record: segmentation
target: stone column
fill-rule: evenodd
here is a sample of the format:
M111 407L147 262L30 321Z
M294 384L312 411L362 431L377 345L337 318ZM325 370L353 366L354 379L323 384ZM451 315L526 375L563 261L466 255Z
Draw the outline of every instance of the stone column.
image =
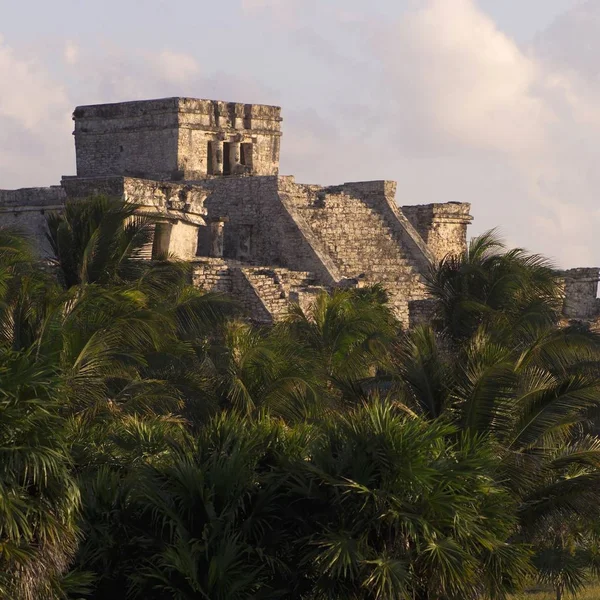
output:
M166 260L167 257L170 251L170 243L173 224L167 221L159 222L155 224L152 249L152 260Z
M210 243L209 256L219 258L223 257L224 243L224 229L227 218L225 217L218 217L210 221Z
M213 170L213 174L218 175L223 175L223 142L220 140L214 140L212 143L212 156L211 158Z
M472 220L469 203L448 202L443 204L412 205L400 207L403 213L420 235L437 261L441 261L449 255L459 256L467 250L467 227Z
M240 172L241 164L241 146L240 142L231 142L230 145L230 157L229 155L231 173L235 174Z

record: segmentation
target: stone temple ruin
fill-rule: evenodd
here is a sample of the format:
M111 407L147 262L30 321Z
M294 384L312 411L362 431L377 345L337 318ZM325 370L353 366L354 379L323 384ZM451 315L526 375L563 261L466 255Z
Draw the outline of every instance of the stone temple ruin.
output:
M149 259L166 252L193 265L193 282L203 288L231 294L241 301L256 321L270 323L285 316L292 302L305 307L324 289L380 283L387 289L393 309L406 327L427 316L429 304L423 278L431 264L449 254L465 250L467 226L472 220L469 203L446 203L397 207L394 181L355 182L326 187L296 183L292 176L279 176L281 121L280 107L183 98L162 99L76 107L74 112L77 176L64 176L59 186L0 191L0 225L17 225L35 236L42 256L50 252L44 233L46 211L61 210L67 197L76 199L99 193L123 198L140 206L140 211L158 218L151 242L141 255ZM598 314L597 289L599 269L575 269L565 273L565 317L591 320Z

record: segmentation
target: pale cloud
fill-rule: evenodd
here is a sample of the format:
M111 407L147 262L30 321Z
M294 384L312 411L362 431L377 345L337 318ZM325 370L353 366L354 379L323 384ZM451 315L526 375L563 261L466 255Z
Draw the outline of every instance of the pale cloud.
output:
M197 77L200 71L200 67L197 61L190 55L169 50L163 50L158 55L150 57L160 72L161 77L170 82L181 84L186 82L191 78Z
M241 6L243 11L247 12L251 12L263 10L268 8L279 7L283 6L284 2L283 0L241 0Z
M241 8L243 13L248 16L260 16L266 14L272 18L276 18L285 23L292 24L291 18L295 11L295 0L241 0Z
M423 8L411 12L379 34L375 44L375 51L384 66L386 76L400 102L396 111L405 119L417 119L424 127L435 131L435 144L445 141L455 145L509 153L534 151L544 147L545 124L553 118L545 103L536 95L535 88L540 79L540 65L521 51L515 42L499 31L491 20L477 8L473 0L433 0L424 3Z
M64 133L71 131L70 106L66 89L53 79L43 64L22 57L12 48L7 45L0 35L0 188L9 188L14 186L37 185L56 182L56 178L69 163L71 139Z
M9 118L15 120L28 130L34 130L43 126L48 126L49 122L61 109L67 105L67 95L63 86L54 81L43 65L37 62L21 58L12 48L5 44L0 35L0 118Z
M245 99L259 103L268 101L275 95L267 87L250 78L234 76L226 73L204 74L195 58L189 54L166 49L155 51L142 50L131 52L112 44L82 48L77 46L76 59L68 64L69 87L60 84L60 76L51 72L48 64L21 58L16 50L3 43L0 37L0 189L57 184L63 174L74 174L74 146L71 134L73 127L71 115L76 105L172 96L184 96L210 98ZM66 63L70 42L65 42L62 52Z
M79 46L74 42L70 40L66 40L64 47L64 54L63 52L65 62L69 65L73 65L77 63L79 56Z
M600 2L581 2L525 48L500 29L474 0L419 0L393 19L359 15L363 8L357 3L304 0L240 0L245 19L252 24L252 43L277 47L277 56L263 64L253 59L220 63L218 51L207 63L196 57L209 57L206 46L199 42L197 55L171 47L125 49L115 45L96 46L91 42L64 42L63 61L68 64L68 86L41 61L27 60L0 40L0 187L57 182L61 174L73 171L70 113L74 105L176 95L281 104L283 109L282 173L296 174L300 181L326 183L363 179L398 179L398 203L470 201L476 219L472 233L498 225L511 243L554 256L562 266L600 264L600 250L596 240L600 219L596 196L600 181L597 157L600 153L600 71L596 60L600 52ZM277 78L276 59L284 64L285 82Z
M321 0L241 0L241 5L242 13L249 17L257 17L261 18L265 17L272 20L281 26L292 29L300 26L307 17L315 15L318 9L327 9L326 3Z
M383 68L385 86L392 96L386 105L393 122L392 128L405 153L420 147L422 154L431 156L431 168L445 156L462 156L466 163L492 173L494 162L504 160L504 198L502 188L487 190L487 197L475 197L480 186L475 176L466 176L462 184L463 198L472 201L475 211L493 215L498 225L505 225L517 243L556 257L563 264L600 263L600 254L596 239L600 221L595 198L600 182L600 176L595 166L600 148L600 83L590 78L587 48L579 67L572 66L573 37L577 37L584 48L586 36L600 49L600 6L589 3L582 4L565 17L569 26L555 25L530 48L522 48L498 29L492 20L478 8L474 0L428 0L396 22L375 30L373 49ZM517 198L508 198L508 189L516 189L509 179L516 181ZM496 224L484 218L481 222L489 226ZM556 47L566 43L566 50Z

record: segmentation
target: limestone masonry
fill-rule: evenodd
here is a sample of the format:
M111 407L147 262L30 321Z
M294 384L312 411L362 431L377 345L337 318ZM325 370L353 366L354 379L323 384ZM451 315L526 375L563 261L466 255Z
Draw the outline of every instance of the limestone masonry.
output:
M34 235L43 256L51 252L44 238L45 212L61 210L67 197L75 199L98 193L125 198L156 218L153 241L141 255L149 259L165 252L192 263L194 285L230 294L241 300L256 321L270 323L285 316L292 302L305 307L324 289L380 283L386 288L397 316L408 326L427 317L431 310L423 278L436 260L465 250L467 226L472 220L467 203L448 203L397 207L395 200L396 184L392 181L355 182L326 187L296 183L292 176L279 176L281 113L280 107L183 98L152 100L76 107L74 112L77 176L64 176L60 186L0 191L0 225L16 225ZM590 320L598 314L597 292L599 269L575 269L565 272L565 317Z

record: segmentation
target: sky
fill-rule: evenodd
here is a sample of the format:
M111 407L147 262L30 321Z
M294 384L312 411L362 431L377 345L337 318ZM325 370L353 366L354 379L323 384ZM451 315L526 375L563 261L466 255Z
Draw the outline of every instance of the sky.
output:
M600 266L600 205L600 0L209 0L27 0L0 0L0 189L58 184L61 176L75 173L71 114L76 105L173 96L183 96L281 105L283 120L281 171L304 183L330 184L371 179L397 180L397 201L400 205L451 201L470 202L475 220L469 231L472 236L496 226L508 244L550 256L558 267Z

